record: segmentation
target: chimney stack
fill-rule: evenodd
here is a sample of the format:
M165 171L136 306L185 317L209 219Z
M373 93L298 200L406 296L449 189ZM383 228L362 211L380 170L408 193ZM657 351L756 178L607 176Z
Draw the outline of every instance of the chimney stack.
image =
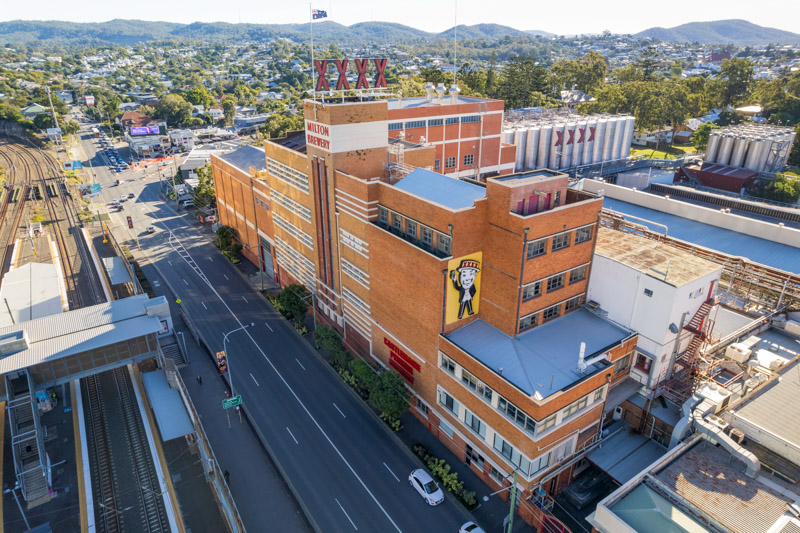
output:
M428 82L425 87L426 95L426 101L428 102L432 102L434 97L434 87L432 83Z
M438 98L440 102L441 103L445 94L446 90L443 83L439 83L436 89L436 91Z
M453 105L457 104L460 91L457 85L453 84L450 89L449 93L450 97L450 103Z
M580 346L578 366L578 370L580 373L584 373L587 367L585 360L585 352L586 346L585 342L581 342Z

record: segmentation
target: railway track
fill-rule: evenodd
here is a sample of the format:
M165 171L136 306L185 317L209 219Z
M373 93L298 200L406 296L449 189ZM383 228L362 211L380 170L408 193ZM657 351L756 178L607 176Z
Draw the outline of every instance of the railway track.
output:
M17 164L19 160L19 152L14 146L7 143L0 143L0 157L8 170L7 174L8 178L3 190L3 195L0 201L0 254L0 277L10 269L10 252L13 248L21 223L26 201L30 193L30 176L26 173L20 173Z
M87 424L87 437L92 465L93 488L96 486L95 503L97 533L115 533L129 531L142 531L150 533L169 532L170 528L159 483L140 414L130 374L124 366L102 374L91 376L81 380ZM121 454L127 454L128 462L123 463ZM124 471L120 471L121 464L125 464Z

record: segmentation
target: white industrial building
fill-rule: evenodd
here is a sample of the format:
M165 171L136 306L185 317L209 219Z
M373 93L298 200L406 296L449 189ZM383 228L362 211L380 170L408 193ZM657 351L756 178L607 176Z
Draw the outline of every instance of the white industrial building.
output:
M709 139L704 161L744 168L761 172L781 172L786 166L792 145L795 139L795 133L792 128L766 125L740 124L712 132Z
M701 307L713 294L718 284L722 270L721 266L686 252L634 234L601 228L598 233L587 297L588 302L594 302L610 320L638 332L639 338L630 376L650 390L668 377L676 355L684 351L693 337L692 333L684 330Z
M634 116L601 114L593 115L566 115L559 113L548 113L543 111L530 113L510 113L504 124L503 142L517 146L515 166L515 172L533 169L547 168L555 170L563 170L585 165L596 164L627 158L629 154L634 131Z

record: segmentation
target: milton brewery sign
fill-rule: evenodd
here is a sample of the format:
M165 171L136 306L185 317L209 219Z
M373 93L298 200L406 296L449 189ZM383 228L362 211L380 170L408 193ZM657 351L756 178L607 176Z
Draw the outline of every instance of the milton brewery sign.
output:
M346 59L336 59L332 60L324 59L322 60L314 60L314 66L318 75L315 91L319 92L331 90L326 76L331 63L334 65L339 75L336 85L336 90L350 90L351 87L347 78L347 72L352 60ZM367 69L370 62L369 58L352 59L357 75L357 80L353 89L366 89L370 88L367 78ZM384 88L388 86L384 74L387 62L387 58L373 58L372 60L377 70L374 83L373 88Z

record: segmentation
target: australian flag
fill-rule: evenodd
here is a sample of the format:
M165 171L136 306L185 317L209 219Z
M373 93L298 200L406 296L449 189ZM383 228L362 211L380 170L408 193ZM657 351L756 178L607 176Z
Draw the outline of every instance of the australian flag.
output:
M327 11L312 9L312 19L315 20L323 18L327 18Z

